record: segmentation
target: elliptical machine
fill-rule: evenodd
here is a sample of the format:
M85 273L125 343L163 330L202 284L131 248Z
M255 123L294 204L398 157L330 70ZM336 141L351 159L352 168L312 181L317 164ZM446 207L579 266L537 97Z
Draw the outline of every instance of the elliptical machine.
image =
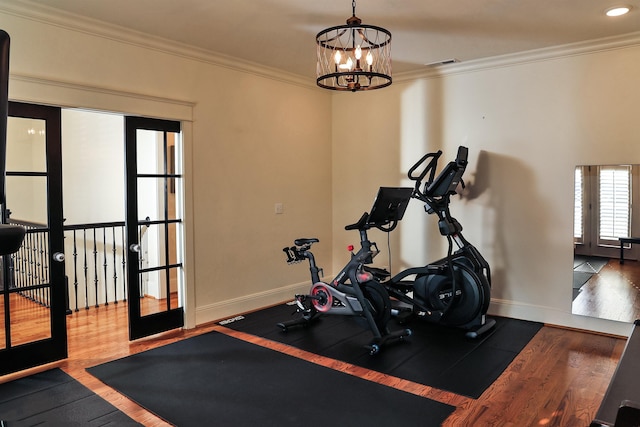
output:
M461 224L449 213L450 197L455 194L458 185L464 186L462 178L467 165L468 148L460 146L455 161L449 162L436 177L437 163L443 152L428 153L408 170L408 178L416 182L410 197L424 202L427 214L437 214L440 233L448 239L448 252L446 257L422 267L409 268L391 278L387 270L375 269L369 270L382 284L392 298L407 305L396 311L400 320L408 321L408 317L417 317L439 324L464 329L468 338L476 338L493 328L496 322L486 317L490 301L491 278L489 265L476 248L463 237ZM378 227L384 231L393 229L400 218L389 215L389 228ZM454 243L457 248L454 252Z
M360 249L354 254L351 246L351 259L330 283L323 282L320 277L323 270L316 265L314 256L310 249L313 244L320 241L316 238L301 238L294 241L294 246L284 248L288 265L308 260L312 283L309 294L301 294L295 295L296 312L300 314L298 318L278 323L278 327L285 332L291 327L310 325L322 316L333 314L363 317L374 338L366 347L371 355L377 354L384 345L403 340L412 334L410 328L391 332L387 325L391 317L391 301L387 292L365 265L373 263L373 259L379 252L376 243L369 240L367 232L371 227L378 227L388 222L386 218L381 217L372 211L371 215L365 212L357 222L346 226L344 230L358 230L360 235ZM392 211L405 210L409 199L404 197L401 205L396 205Z

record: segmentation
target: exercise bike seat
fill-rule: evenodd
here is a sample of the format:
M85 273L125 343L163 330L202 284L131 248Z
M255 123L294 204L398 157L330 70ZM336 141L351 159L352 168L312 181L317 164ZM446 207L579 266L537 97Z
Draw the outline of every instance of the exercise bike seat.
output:
M301 246L305 245L319 242L319 239L315 238L302 238L294 240L294 244L297 246Z

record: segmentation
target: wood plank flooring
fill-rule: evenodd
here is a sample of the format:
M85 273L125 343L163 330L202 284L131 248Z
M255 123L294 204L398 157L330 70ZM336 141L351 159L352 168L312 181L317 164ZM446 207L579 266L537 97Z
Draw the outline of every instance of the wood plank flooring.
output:
M640 318L640 261L625 260L624 264L619 264L619 259L615 258L610 260L600 271L592 276L582 287L579 294L572 303L572 313L587 316L630 323Z
M85 368L214 330L218 331L316 363L438 401L454 405L458 409L445 421L444 426L544 426L587 427L597 411L625 344L625 339L545 326L540 331L495 383L478 399L473 399L396 378L292 348L285 345L238 332L213 324L204 325L190 330L176 330L133 342L128 341L126 302L77 312L68 317L69 345L69 356L66 360L0 378L0 383L58 366L141 424L153 427L170 425L87 373Z

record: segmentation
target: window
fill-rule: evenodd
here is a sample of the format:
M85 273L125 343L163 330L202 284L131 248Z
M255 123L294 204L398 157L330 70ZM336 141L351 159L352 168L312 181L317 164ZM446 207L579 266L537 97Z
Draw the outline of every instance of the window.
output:
M608 165L606 166L576 166L574 173L574 243L578 252L583 255L610 256L609 249L620 246L618 238L631 236L632 220L632 210L633 180L638 179L638 173L632 165Z
M584 225L583 218L583 191L584 193L583 178L584 173L583 171L583 167L579 166L575 168L575 175L574 180L575 184L574 191L574 242L579 243L583 242Z
M599 228L598 237L599 243L606 243L607 240L616 240L620 237L628 237L630 234L630 209L631 205L630 201L631 189L631 166L622 165L620 166L602 166L598 167L599 209Z

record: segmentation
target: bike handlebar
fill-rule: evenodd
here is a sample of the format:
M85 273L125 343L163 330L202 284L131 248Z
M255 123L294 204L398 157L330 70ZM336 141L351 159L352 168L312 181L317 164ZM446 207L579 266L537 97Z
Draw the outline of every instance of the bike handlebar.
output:
M365 231L373 227L377 228L384 232L392 232L396 227L399 221L388 221L384 224L375 224L369 223L369 213L365 212L356 223L345 226L345 231L354 230Z
M362 216L360 218L356 223L345 226L345 230L349 231L350 230L364 230L369 228L367 222L369 217L369 213L368 212L364 212Z

